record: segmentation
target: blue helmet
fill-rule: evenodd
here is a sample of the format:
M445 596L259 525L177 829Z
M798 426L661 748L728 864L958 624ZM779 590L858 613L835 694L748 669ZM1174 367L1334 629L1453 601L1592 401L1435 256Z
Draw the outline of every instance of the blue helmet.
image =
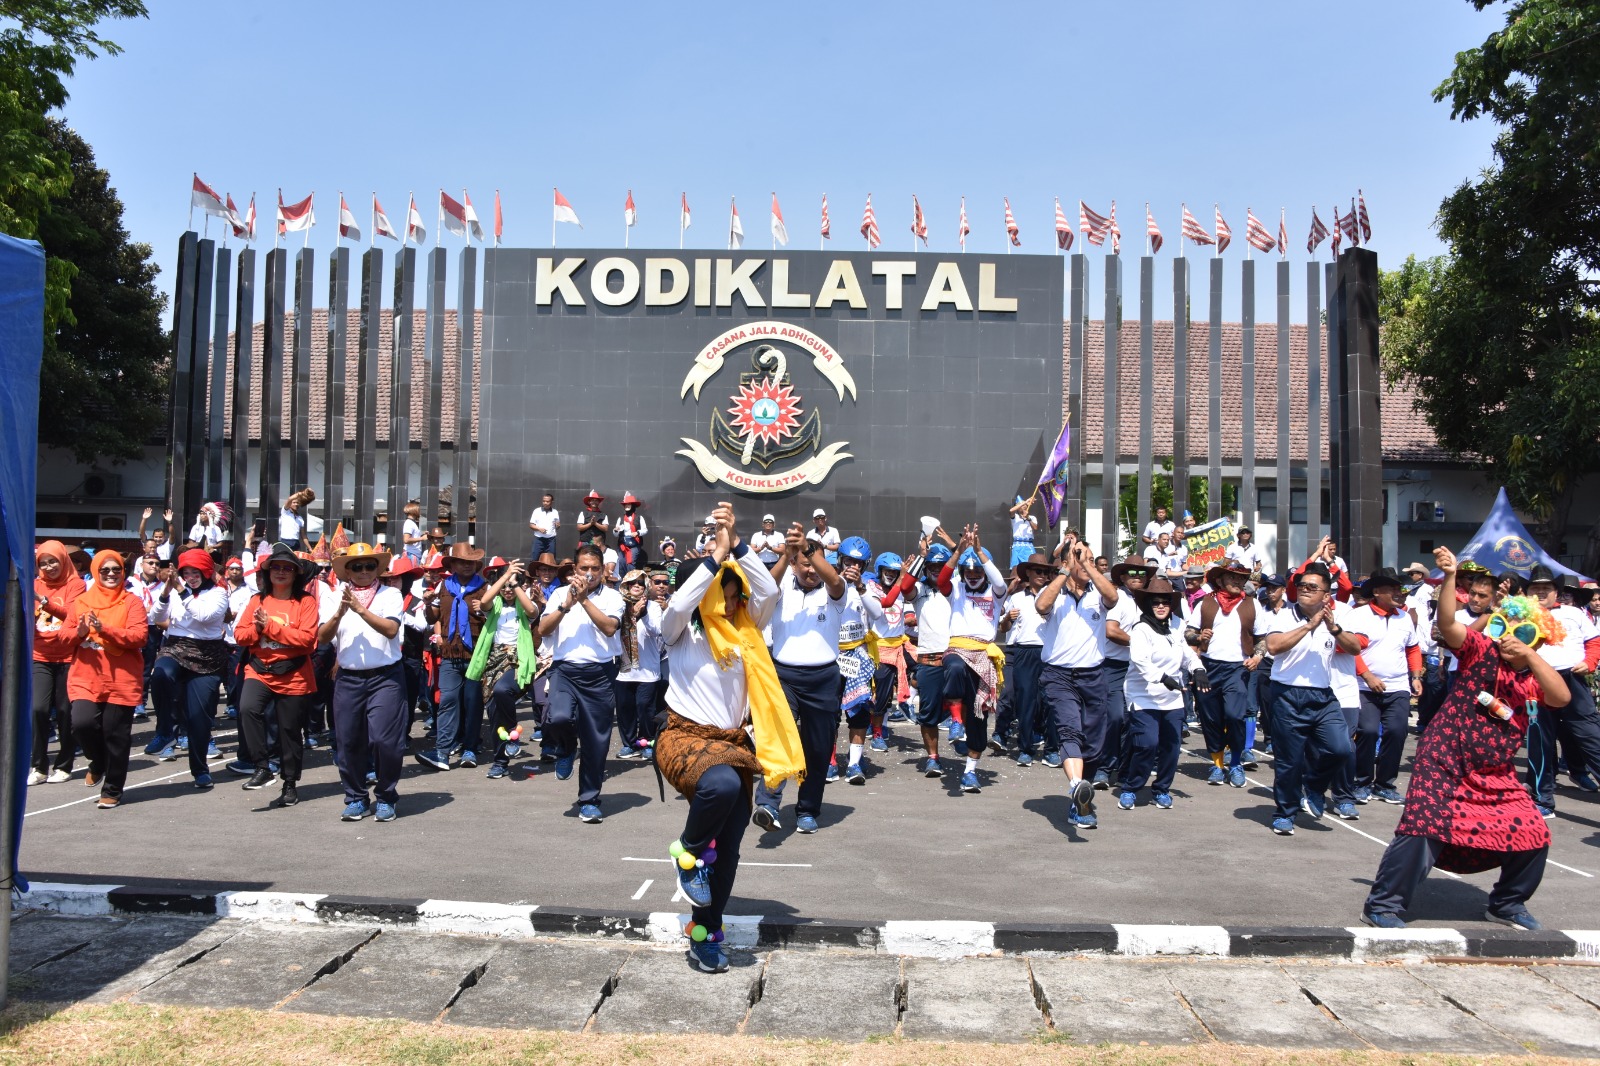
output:
M881 571L886 569L895 570L903 570L903 560L900 555L890 552L885 552L878 555L874 565L875 571Z
M864 567L871 558L870 545L864 538L853 536L844 540L839 547L839 555L843 560L856 561Z
M951 558L952 554L951 550L942 544L935 544L930 546L926 554L926 562L931 567L940 567Z
M968 546L962 553L958 560L957 569L983 569L984 561L976 549Z

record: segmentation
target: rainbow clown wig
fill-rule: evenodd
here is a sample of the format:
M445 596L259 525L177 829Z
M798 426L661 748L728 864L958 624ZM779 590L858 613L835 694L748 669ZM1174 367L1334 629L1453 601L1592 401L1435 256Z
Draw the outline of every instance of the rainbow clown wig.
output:
M1531 648L1537 648L1545 643L1560 643L1565 637L1565 629L1552 614L1530 596L1506 597L1489 619L1484 630L1486 635L1495 641L1509 634Z

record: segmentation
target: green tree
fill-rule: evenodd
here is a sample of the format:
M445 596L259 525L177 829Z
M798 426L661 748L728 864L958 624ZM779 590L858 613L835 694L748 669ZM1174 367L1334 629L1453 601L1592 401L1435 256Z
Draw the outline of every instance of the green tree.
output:
M60 121L51 121L47 133L49 144L68 159L72 181L68 192L49 201L39 219L39 238L48 253L76 267L67 314L46 338L40 387L40 443L70 449L79 461L134 458L163 424L168 392L167 366L171 349L160 320L167 300L155 285L157 271L149 244L130 242L122 223L123 206L87 144Z
M1600 0L1521 0L1506 9L1506 23L1479 47L1458 54L1452 74L1434 91L1435 100L1449 102L1452 118L1464 121L1486 118L1498 125L1493 164L1442 202L1436 227L1451 249L1444 258L1408 262L1382 279L1383 350L1391 380L1410 379L1418 391L1418 405L1444 447L1492 472L1508 489L1514 502L1538 519L1540 540L1554 553L1566 542L1581 479L1600 472L1600 324L1595 298L1600 284ZM1584 569L1600 567L1600 524L1588 531ZM1481 10L1493 0L1468 0Z
M71 182L71 160L51 142L48 115L67 101L66 81L79 59L119 53L118 45L97 35L95 27L105 19L142 17L147 13L141 0L0 0L0 230L24 239L38 238L40 218L52 200L67 193ZM46 334L71 313L68 304L74 267L70 261L51 255L46 262Z

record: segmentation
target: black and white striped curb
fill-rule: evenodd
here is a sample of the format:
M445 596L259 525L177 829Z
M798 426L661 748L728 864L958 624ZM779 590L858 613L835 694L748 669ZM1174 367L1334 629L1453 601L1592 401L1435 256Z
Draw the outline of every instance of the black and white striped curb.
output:
M1530 932L1512 930L1479 932L1430 927L1384 930L1361 927L1232 927L1195 925L1087 924L1031 924L945 920L880 922L730 915L724 920L729 946L737 948L845 947L913 957L951 958L1000 954L1053 953L1133 956L1314 957L1361 961L1393 957L1582 958L1600 961L1600 929ZM418 931L511 937L581 937L678 944L689 915L671 912L586 911L536 905L256 891L189 891L159 887L36 882L16 899L16 907L73 915L142 914L184 914L252 921L410 926Z

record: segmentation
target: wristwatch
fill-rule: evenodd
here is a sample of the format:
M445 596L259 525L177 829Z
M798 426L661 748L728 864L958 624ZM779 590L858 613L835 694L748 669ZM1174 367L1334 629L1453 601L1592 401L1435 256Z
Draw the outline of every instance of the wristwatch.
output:
M1342 634L1343 630L1342 626L1341 626L1336 623L1330 628L1330 633L1336 637Z
M800 549L802 554L808 557L816 551L817 546L816 542L807 539Z

